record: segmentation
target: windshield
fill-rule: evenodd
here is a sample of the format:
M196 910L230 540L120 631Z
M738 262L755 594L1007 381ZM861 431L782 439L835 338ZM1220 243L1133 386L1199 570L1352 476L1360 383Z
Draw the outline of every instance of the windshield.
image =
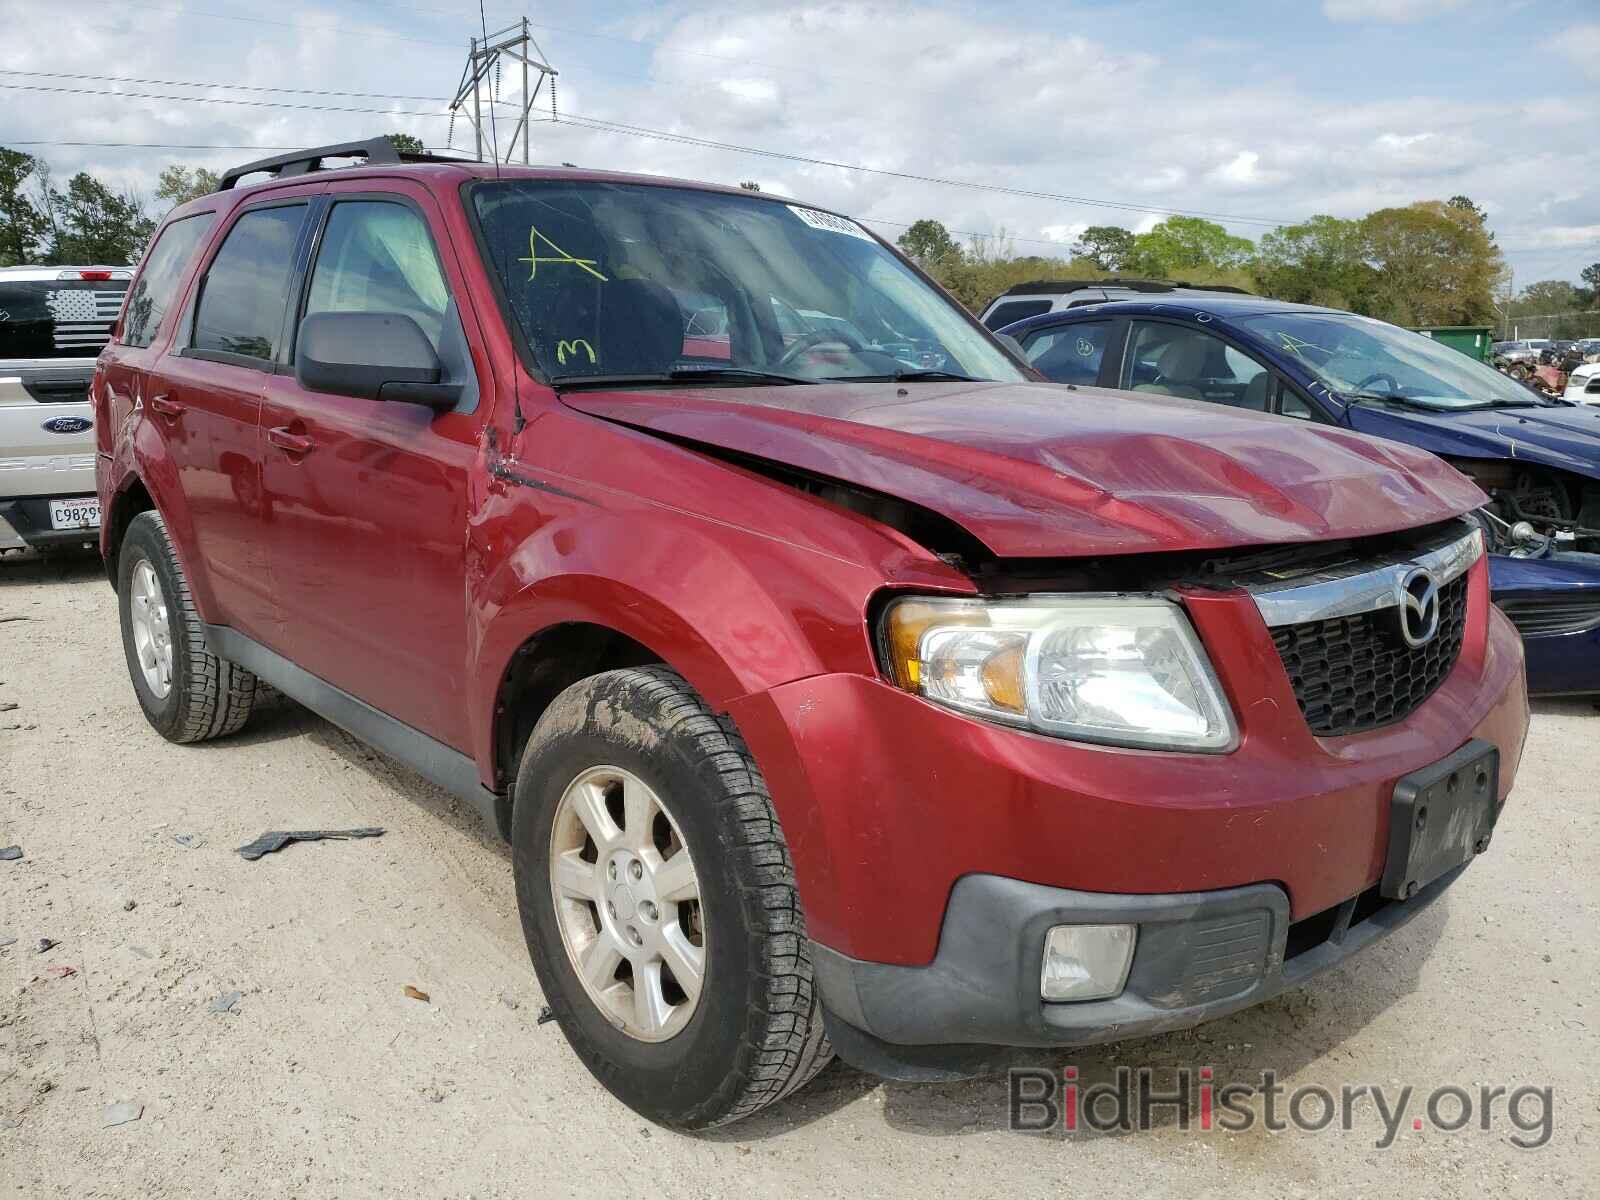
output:
M723 376L729 382L895 379L919 373L1013 382L1025 378L1017 366L954 305L851 220L771 199L661 186L574 181L506 180L476 185L471 193L490 256L514 315L542 368L558 383L621 375L663 379Z
M1289 312L1244 318L1241 323L1272 346L1295 357L1330 390L1352 397L1374 397L1439 410L1541 403L1531 391L1489 367L1427 337L1375 320L1352 315Z

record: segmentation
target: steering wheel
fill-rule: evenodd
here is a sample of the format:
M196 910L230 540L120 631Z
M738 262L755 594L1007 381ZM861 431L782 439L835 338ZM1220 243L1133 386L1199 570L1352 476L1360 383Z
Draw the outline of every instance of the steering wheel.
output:
M797 337L773 365L775 370L785 369L791 366L801 355L822 345L836 343L853 352L858 352L866 349L866 345L852 334L847 334L840 330L815 330Z
M1393 376L1385 372L1376 372L1357 383L1356 390L1366 392L1370 386L1379 380L1386 380L1389 385L1387 391L1391 393L1400 393L1400 386Z

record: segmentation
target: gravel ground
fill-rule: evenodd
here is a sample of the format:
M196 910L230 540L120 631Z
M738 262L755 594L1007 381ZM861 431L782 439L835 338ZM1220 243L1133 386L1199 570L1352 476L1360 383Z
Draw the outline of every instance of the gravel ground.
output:
M1502 1109L1492 1130L1403 1129L1386 1150L1377 1113L1358 1101L1355 1131L1201 1133L1165 1115L1142 1133L1010 1133L1003 1078L929 1087L880 1082L836 1063L793 1100L719 1133L693 1139L648 1126L591 1081L553 1024L544 1024L514 907L509 856L462 805L289 702L270 706L239 737L195 748L169 746L145 726L126 677L112 594L92 561L0 559L0 847L20 843L26 857L1 866L0 946L0 1196L786 1196L1149 1194L1596 1195L1600 1174L1597 828L1600 717L1586 701L1539 704L1520 780L1491 852L1437 906L1382 946L1313 986L1201 1029L1072 1055L1084 1083L1111 1078L1118 1064L1151 1064L1169 1087L1178 1066L1214 1066L1218 1084L1274 1069L1285 1085L1412 1084L1419 1098L1442 1084L1550 1085L1553 1132L1543 1149L1516 1149ZM385 826L382 839L295 846L251 864L233 852L266 829ZM108 1127L108 1105L130 1101L139 1118Z

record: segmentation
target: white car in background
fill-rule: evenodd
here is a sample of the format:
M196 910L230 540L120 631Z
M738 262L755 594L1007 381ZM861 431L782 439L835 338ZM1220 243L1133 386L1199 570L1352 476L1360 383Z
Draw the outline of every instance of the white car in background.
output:
M109 338L129 286L132 268L101 266L0 267L0 551L96 542L100 516L94 476L95 444L88 392L97 356Z
M1569 402L1594 405L1600 405L1600 362L1588 363L1573 370L1569 376L1563 398Z

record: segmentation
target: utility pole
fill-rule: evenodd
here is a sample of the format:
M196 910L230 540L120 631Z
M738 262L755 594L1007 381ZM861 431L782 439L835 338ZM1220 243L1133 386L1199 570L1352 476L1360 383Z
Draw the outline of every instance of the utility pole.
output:
M522 162L530 163L530 130L532 109L548 78L551 120L556 120L555 80L559 73L546 62L544 53L532 36L529 21L525 16L522 20L482 38L474 36L471 40L468 59L455 97L450 104L452 137L455 117L470 102L467 117L474 129L476 159L483 162L486 144L499 161L512 162L519 134L522 141ZM498 85L504 56L521 63L522 85L519 118L506 145L504 159L499 159L495 119L491 110L489 128L485 128L484 105L499 106ZM530 69L539 72L530 89ZM485 88L490 90L487 98L482 94Z

